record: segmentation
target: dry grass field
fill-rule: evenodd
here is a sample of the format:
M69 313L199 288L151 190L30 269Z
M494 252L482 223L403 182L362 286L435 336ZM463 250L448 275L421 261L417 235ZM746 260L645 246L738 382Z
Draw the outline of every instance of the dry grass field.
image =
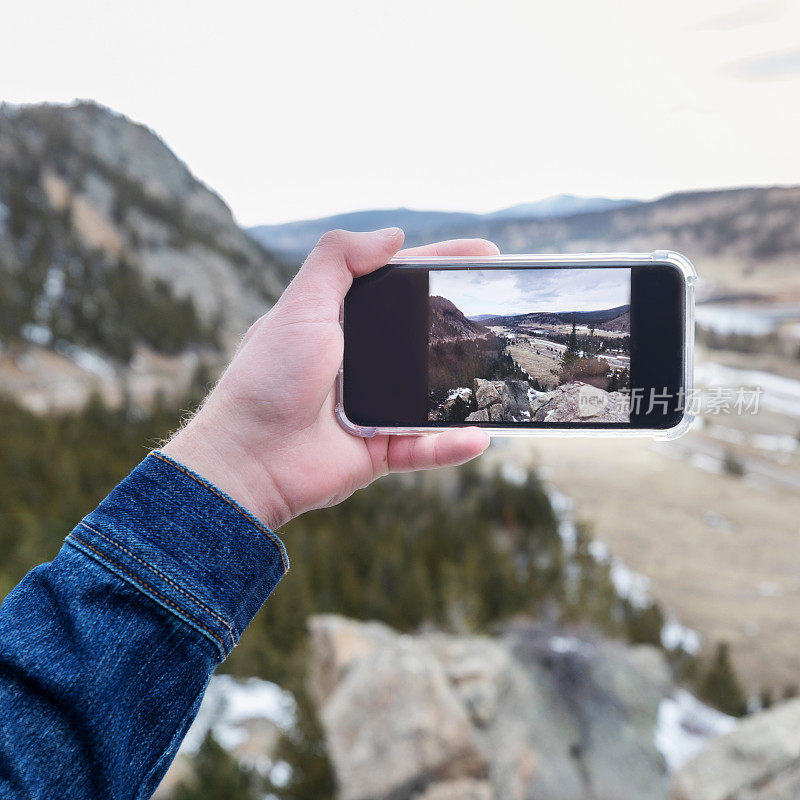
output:
M553 374L552 370L558 371L561 365L561 351L549 350L540 347L538 354L535 349L525 346L509 345L506 349L518 365L533 379L537 380L543 389L555 387L558 383L558 374Z
M538 466L559 490L575 499L577 517L590 525L596 537L606 543L630 568L651 578L653 595L676 614L682 623L701 632L705 648L722 639L730 642L737 669L751 692L768 686L779 692L787 685L800 683L800 492L781 485L710 472L686 454L694 438L702 452L703 434L692 433L677 442L655 443L646 439L554 439L506 440L490 457Z

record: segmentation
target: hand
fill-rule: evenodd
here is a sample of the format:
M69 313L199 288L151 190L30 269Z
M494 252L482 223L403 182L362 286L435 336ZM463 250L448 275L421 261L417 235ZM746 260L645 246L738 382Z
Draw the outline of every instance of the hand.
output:
M451 429L435 435L361 438L346 433L334 417L335 381L343 352L343 335L339 322L340 306L354 278L381 267L396 254L403 241L403 231L393 228L369 233L331 232L324 235L274 307L250 327L222 378L192 419L162 450L219 486L273 529L306 510L334 505L387 472L402 472L463 463L481 454L489 444L488 434L477 428ZM496 246L484 240L457 240L403 251L415 255L489 255L498 253Z

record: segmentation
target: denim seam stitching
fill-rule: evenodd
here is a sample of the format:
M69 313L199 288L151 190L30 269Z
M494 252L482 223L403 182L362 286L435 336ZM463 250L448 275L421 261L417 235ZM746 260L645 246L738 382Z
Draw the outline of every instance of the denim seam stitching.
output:
M212 616L226 628L231 641L231 648L235 647L236 640L232 626L221 616L203 602L166 575L157 568L136 555L128 549L105 534L83 521L78 524L80 524L101 537L111 544L118 548L144 566L150 569L158 576L190 600L195 603L203 610Z
M166 604L186 617L195 625L202 629L212 636L220 644L223 654L225 649L225 643L216 632L202 623L155 589L139 577L134 574L123 567L107 555L98 550L82 540L72 532L67 540L71 537L82 546L90 550L102 559L107 561L126 575L133 581L142 585L162 602Z
M221 499L238 513L246 520L257 527L261 532L265 534L276 547L279 552L285 573L288 571L288 566L284 552L279 540L271 531L254 517L249 516L236 504L222 492L208 482L202 480L199 476L195 475L189 470L173 460L167 458L157 451L151 451L150 455L156 458L160 461L180 471L199 484L210 491Z

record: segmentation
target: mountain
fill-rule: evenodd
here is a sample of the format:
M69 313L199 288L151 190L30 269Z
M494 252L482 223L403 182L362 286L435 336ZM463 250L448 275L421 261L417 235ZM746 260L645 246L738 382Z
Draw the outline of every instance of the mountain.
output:
M597 325L597 329L602 330L630 333L630 307L628 306L626 311L625 311L613 319L601 322Z
M662 248L682 252L694 262L703 281L701 297L713 297L725 294L767 296L787 301L800 301L800 271L795 268L800 258L800 187L774 186L683 192L647 202L607 201L603 198L588 198L584 207L556 197L538 204L518 206L485 215L397 211L359 212L365 228L399 225L406 231L406 243L411 246L447 238L482 237L496 241L503 252L649 252ZM326 228L350 224L350 215L282 226L269 226L270 236L285 238L261 239L282 252L295 248L287 257L299 262L301 252L307 251ZM259 239L263 228L250 231Z
M296 260L300 259L312 249L322 234L329 230L340 228L355 231L366 231L399 225L405 231L407 239L417 241L430 241L434 231L444 227L457 227L467 229L488 219L548 218L628 206L639 202L632 200L617 200L595 197L586 198L563 194L536 202L518 205L485 214L415 210L406 208L386 209L351 212L323 218L272 225L257 226L249 229L249 233L263 245Z
M475 339L487 336L490 332L485 326L469 319L449 300L440 296L431 296L429 300L430 317L429 322L430 337L440 340L457 339Z
M485 315L480 315L480 321L497 325L518 325L522 324L533 325L541 324L552 325L568 324L590 325L594 324L597 328L612 331L629 331L629 316L630 304L608 309L588 311L550 312L532 312L523 314L499 316ZM474 317L470 319L479 320Z
M518 218L537 219L554 218L632 206L642 202L631 199L614 199L599 197L582 197L569 194L560 194L537 202L520 204L485 215L490 218Z
M224 356L249 324L275 301L288 277L288 265L244 233L236 224L226 203L199 181L152 131L96 104L83 102L72 105L0 106L0 343L0 384L32 407L79 402L89 383L99 380L107 395L131 380L141 387L152 378L150 393L174 383L201 354Z
M414 210L406 208L394 208L351 212L317 219L305 220L274 225L263 225L249 228L248 233L262 245L296 260L302 260L325 232L335 229L342 229L354 231L369 231L387 227L399 226L408 234L423 236L426 231L449 225L469 225L477 223L481 215L468 213Z
M649 252L660 249L678 250L692 260L704 282L706 291L720 294L726 291L774 296L786 302L800 299L800 204L800 187L757 187L709 191L686 192L631 206L544 220L483 218L478 224L451 224L426 234L432 239L473 236L491 239L506 253L577 252ZM411 236L409 245L422 243Z

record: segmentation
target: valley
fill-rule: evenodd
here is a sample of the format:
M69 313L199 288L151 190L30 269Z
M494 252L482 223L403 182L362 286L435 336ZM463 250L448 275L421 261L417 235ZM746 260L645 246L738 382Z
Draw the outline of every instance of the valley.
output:
M570 406L588 392L603 409L614 404L620 409L604 421L626 421L622 407L627 405L623 394L629 386L630 356L629 305L594 312L526 313L498 317L487 314L472 315L469 319L450 300L434 295L430 299L429 350L429 420L443 422L482 422L601 421L594 413ZM497 390L497 401L483 402L478 390L491 380ZM528 401L506 400L505 396L517 398L525 393ZM561 387L568 388L567 395L554 392Z

